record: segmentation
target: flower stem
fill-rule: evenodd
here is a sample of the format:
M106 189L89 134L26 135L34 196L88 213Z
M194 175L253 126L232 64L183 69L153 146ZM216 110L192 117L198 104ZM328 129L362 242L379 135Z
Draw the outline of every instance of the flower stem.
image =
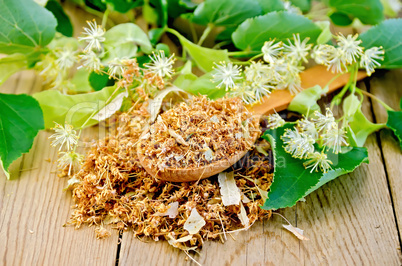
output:
M374 95L366 91L360 89L356 89L359 90L357 91L375 100L379 103L388 111L396 111L380 99Z
M246 51L240 51L228 52L229 57L230 56L237 57L245 57L253 55L255 55L256 52L254 51L250 51L244 50Z
M214 25L210 23L209 23L205 29L198 42L197 45L202 45L202 44L205 40L211 31L214 27Z
M107 7L103 15L102 20L102 28L105 28L106 26L106 24L108 20L108 16L110 12L110 9L108 4Z

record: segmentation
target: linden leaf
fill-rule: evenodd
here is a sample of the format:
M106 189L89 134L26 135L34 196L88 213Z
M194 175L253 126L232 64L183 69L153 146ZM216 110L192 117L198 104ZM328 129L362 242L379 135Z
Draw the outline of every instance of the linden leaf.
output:
M55 0L52 0L48 1L45 7L50 11L52 12L55 17L57 21L57 25L56 30L62 34L66 36L71 37L73 36L73 26L68 16L64 11L60 3Z
M396 19L390 19L386 20L378 25L371 28L359 36L362 41L362 46L368 49L374 46L378 47L382 46L385 52L384 55L384 61L378 60L381 64L380 68L392 69L395 68L402 68L402 18Z
M307 89L306 89L298 93L292 100L288 107L288 110L298 112L305 115L313 113L315 111L320 110L320 108L317 103L317 99L318 101L322 96L324 94L328 92L328 86L323 89L318 85L315 86Z
M57 22L52 13L45 8L32 1L20 0L0 0L0 53L10 54L17 53L28 54L34 52L39 47L43 47L49 43L54 37L56 30Z
M197 212L196 208L193 208L190 215L186 221L183 227L186 230L192 235L198 233L201 229L206 223L203 217Z
M356 95L352 94L345 98L343 104L343 108L345 116L348 121L352 136L356 144L356 146L361 147L363 146L368 136L374 132L380 129L385 127L385 124L376 124L369 121L362 112L361 108L361 104L359 100Z
M240 190L237 186L235 181L234 178L234 174L233 172L225 173L227 172L223 172L218 175L218 180L220 188L220 190L222 198L222 202L224 206L235 205L239 205L241 197Z
M47 128L52 128L55 122L62 124L66 122L73 126L74 128L78 128L82 127L86 120L95 112L97 112L103 108L108 100L116 89L115 87L106 87L99 91L91 93L72 95L65 95L55 90L49 90L36 93L32 96L39 102L44 114L45 126ZM85 126L89 126L97 124L99 121L92 119Z
M124 98L128 97L128 93L129 92L125 91L116 96L110 103L105 106L96 114L91 118L98 121L102 121L108 118L114 114L118 111L119 111L122 105L123 101Z
M353 147L344 149L340 154L334 154L328 150L327 155L332 162L332 170L327 173L317 172L310 172L310 169L305 169L303 163L307 160L302 160L294 158L283 149L283 142L280 137L284 134L285 129L294 127L295 123L287 123L283 126L275 129L268 130L264 133L263 138L269 141L271 145L274 157L274 177L273 182L268 193L268 198L261 208L268 210L289 207L295 205L297 201L306 196L327 182L345 173L351 172L363 162L367 162L368 155L366 148Z
M380 22L384 19L383 8L382 4L381 4L380 0L356 0L352 1L346 0L329 0L329 6L333 8L334 10L349 16L355 17L359 19L362 23L374 25Z
M12 94L4 94L0 93L0 165L9 179L10 177L8 170L10 164L23 154L28 152L32 146L35 137L39 131L44 128L43 114L38 102L30 96L25 94L16 95Z
M27 67L27 58L25 55L21 54L13 54L6 57L1 58L0 61L0 85L6 81L11 75Z
M388 115L388 119L386 124L394 133L398 139L402 150L402 111L387 111ZM402 101L401 99L400 106L402 110Z
M198 5L194 12L194 14L192 18L192 22L202 25L206 25L211 24L219 26L233 27L238 25L246 19L256 16L261 15L261 7L257 1L251 0L206 0L199 5Z
M310 39L309 43L315 43L321 32L322 31L318 25L304 16L287 12L281 11L279 12L270 12L268 14L245 20L236 30L232 35L232 39L236 47L243 50L254 51L260 51L265 42L271 39L275 39L277 41L284 41L293 38L293 34L299 33L302 40L308 36Z
M195 63L201 70L205 72L212 71L215 62L219 62L223 61L226 62L230 62L227 50L218 50L202 47L193 43L188 40L178 32L172 29L168 29L167 31L173 34L178 38L184 49L188 52L192 59Z

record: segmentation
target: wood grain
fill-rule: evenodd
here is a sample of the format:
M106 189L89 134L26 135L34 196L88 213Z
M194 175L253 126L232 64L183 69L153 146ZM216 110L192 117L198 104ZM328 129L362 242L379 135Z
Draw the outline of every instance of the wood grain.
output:
M402 187L402 172L401 168L402 164L402 153L398 142L391 130L381 130L379 137L381 143L382 153L387 172L389 184L394 206L397 221L400 231L402 226L402 195L401 191ZM385 102L395 110L400 110L399 106L399 102L402 96L402 70L395 70L393 71L385 72L373 78L370 83L370 92L372 93ZM373 100L373 109L376 121L380 123L386 123L387 119L387 114L385 109L377 102Z
M72 202L71 193L62 191L68 181L63 178L59 178L56 173L56 166L54 162L57 158L57 150L50 147L49 132L41 131L37 137L30 152L22 157L23 158L12 165L12 170L15 174L14 180L7 180L4 174L0 172L0 265L114 265L117 251L118 234L115 230L109 239L102 241L97 241L95 237L94 228L84 228L78 231L71 227L63 227L70 215ZM40 89L41 82L31 71L25 71L15 75L2 86L0 91L8 93L32 93Z

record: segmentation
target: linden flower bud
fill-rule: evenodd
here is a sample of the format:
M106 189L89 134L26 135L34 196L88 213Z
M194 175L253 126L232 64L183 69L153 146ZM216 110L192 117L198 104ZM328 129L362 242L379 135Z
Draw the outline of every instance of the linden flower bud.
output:
M301 159L307 158L310 154L314 152L314 147L313 145L316 141L309 136L303 133L300 133L297 129L297 128L293 130L287 129L286 129L284 134L280 137L285 145L284 148L285 151L293 156L293 157Z
M72 67L76 61L76 54L77 52L72 50L71 47L68 47L64 49L55 53L57 57L57 60L55 61L61 70L66 70Z
M332 112L328 107L326 110L326 115L324 115L317 111L314 112L314 116L317 118L313 118L312 121L313 122L315 123L316 127L319 132L327 130L331 128L333 128L334 122L335 124L335 119Z
M75 152L76 151L70 151L66 152L60 152L60 155L62 155L58 160L58 168L61 169L65 169L67 166L68 168L68 176L70 176L72 172L76 170L81 166L84 156Z
M237 85L230 91L230 95L234 97L238 97L242 99L245 104L251 104L255 102L256 100L255 92L254 91L252 87L244 82L245 83Z
M353 36L350 34L346 37L341 33L336 37L339 48L342 52L341 55L342 53L343 58L346 63L351 64L355 62L358 57L362 55L363 48L358 45L362 42L361 40L357 40L358 36L358 33Z
M317 152L315 152L308 155L307 160L303 165L306 169L311 168L312 168L310 172L311 173L314 171L318 172L318 168L319 169L324 173L326 173L333 168L331 168L332 161L328 159L326 154L322 152L321 153Z
M381 66L381 64L377 61L375 60L384 60L384 51L382 47L372 47L364 52L360 60L360 67L365 68L368 76L369 76L373 73L375 68Z
M262 48L263 58L265 62L269 63L273 63L279 57L280 53L283 48L282 46L282 42L274 43L275 40L271 40L264 43L264 45Z
M332 148L333 152L336 154L340 152L342 144L346 146L350 145L346 141L347 138L345 129L343 128L338 129L338 127L335 123L334 126L330 128L325 132L323 133L321 137L324 143L323 145L329 147L327 148Z
M87 21L88 26L89 24L89 28L84 28L84 37L80 37L77 39L81 41L83 40L87 42L88 44L84 50L85 52L89 52L90 51L94 48L98 50L99 52L102 48L101 43L105 41L105 37L102 36L105 34L105 30L101 27L103 26L97 25L97 24L95 20L91 21Z
M287 56L292 58L296 60L297 61L302 61L307 62L307 56L309 52L309 51L312 47L312 44L307 44L310 38L305 38L302 42L300 39L300 34L295 34L297 35L293 35L294 44L289 39L288 41L289 45L284 44L287 54Z
M224 85L227 92L230 88L231 89L235 88L235 81L241 79L240 74L241 76L241 71L240 66L234 65L230 62L226 64L225 62L220 62L220 64L216 64L215 62L215 66L214 68L215 74L213 76L213 82L220 82L217 86L218 88Z
M277 113L276 113L268 116L267 121L268 121L267 128L273 129L276 128L283 126L285 124L285 120Z
M173 67L173 65L176 59L174 58L174 54L173 54L169 57L165 57L165 53L163 50L159 50L157 53L153 53L153 55L149 57L152 61L152 62L148 64L144 64L144 66L148 68L151 72L155 74L161 78L163 78L166 76L170 78L174 72Z
M64 127L58 123L54 123L56 124L54 128L52 129L56 132L55 133L49 137L49 139L54 138L53 142L50 144L55 147L60 144L59 152L63 147L65 145L66 145L68 150L78 143L78 137L75 130L74 131L72 126L66 123Z
M95 71L93 72L98 72L101 70L102 66L101 60L100 59L93 51L89 51L88 53L81 55L80 56L80 57L83 62L83 66L84 66L89 69Z

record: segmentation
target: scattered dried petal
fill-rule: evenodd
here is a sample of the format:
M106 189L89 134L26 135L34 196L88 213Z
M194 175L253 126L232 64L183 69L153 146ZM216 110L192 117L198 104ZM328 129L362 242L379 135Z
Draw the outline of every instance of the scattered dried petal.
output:
M197 212L196 208L193 208L190 215L184 225L183 228L193 235L198 233L201 229L206 223L203 217Z
M222 201L224 206L235 205L239 205L240 200L241 196L239 188L238 188L234 179L234 174L233 172L225 173L227 172L223 172L218 175L218 180L222 197Z

